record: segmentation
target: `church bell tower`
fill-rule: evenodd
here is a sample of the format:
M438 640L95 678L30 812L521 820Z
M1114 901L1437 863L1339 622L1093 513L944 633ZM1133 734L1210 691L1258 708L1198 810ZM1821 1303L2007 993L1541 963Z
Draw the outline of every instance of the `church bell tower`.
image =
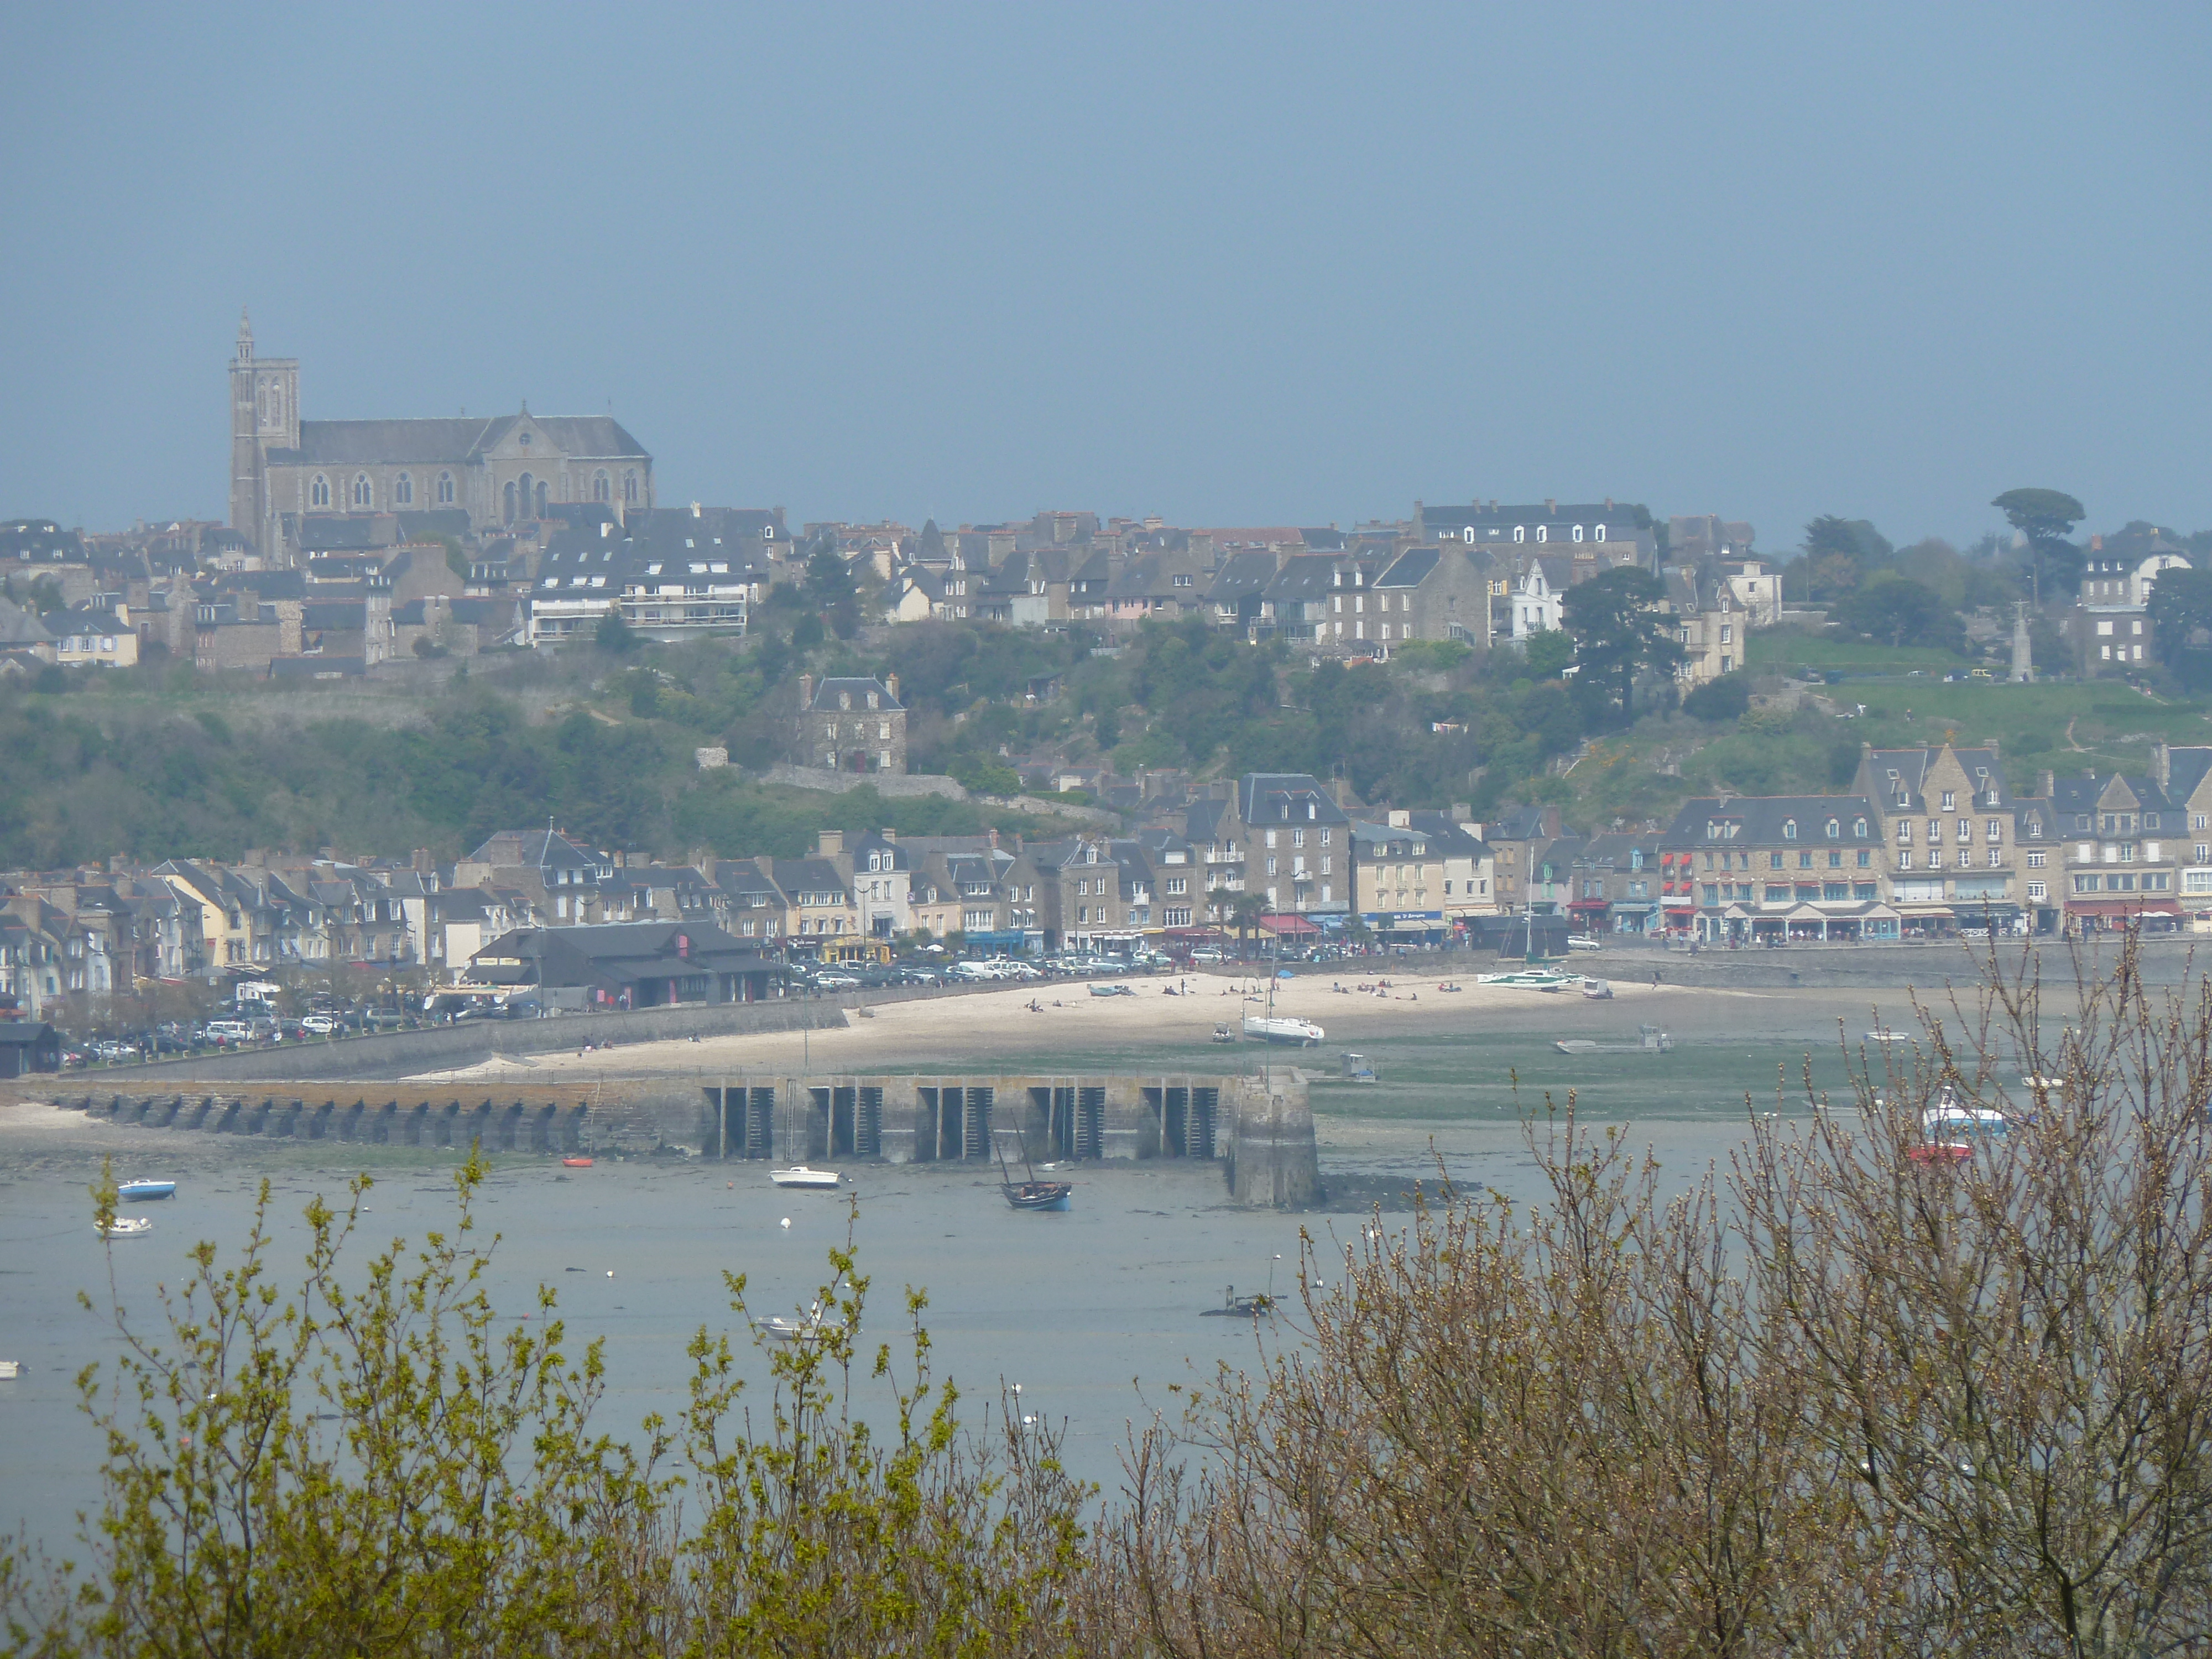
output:
M229 526L249 538L258 552L270 553L279 505L269 498L267 460L270 450L296 451L300 443L297 360L257 358L248 316L242 307L235 353L230 367L233 412L233 447Z

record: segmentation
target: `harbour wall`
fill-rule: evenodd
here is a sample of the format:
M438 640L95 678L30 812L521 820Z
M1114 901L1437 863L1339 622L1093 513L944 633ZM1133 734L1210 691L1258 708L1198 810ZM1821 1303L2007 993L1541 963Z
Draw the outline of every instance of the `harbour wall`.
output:
M1246 1074L1032 1073L976 1075L659 1075L538 1090L356 1079L316 1085L289 1078L277 1089L236 1079L183 1087L138 1075L109 1087L38 1088L36 1097L120 1124L265 1139L461 1148L478 1141L491 1152L544 1155L678 1153L714 1159L888 1163L1021 1161L1108 1163L1177 1159L1217 1163L1234 1203L1298 1208L1322 1200L1313 1121L1304 1074L1286 1066Z

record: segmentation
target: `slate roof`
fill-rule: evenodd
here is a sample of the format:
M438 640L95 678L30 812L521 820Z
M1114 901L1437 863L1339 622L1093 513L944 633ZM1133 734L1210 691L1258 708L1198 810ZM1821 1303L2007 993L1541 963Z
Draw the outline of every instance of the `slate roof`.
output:
M1484 840L1475 835L1470 824L1454 819L1449 812L1429 810L1414 810L1408 814L1410 824L1431 837L1447 854L1479 860L1490 854L1491 849Z
M1264 598L1277 604L1309 602L1321 599L1334 589L1338 561L1333 556L1309 556L1287 558L1264 591Z
M1925 810L1925 784L1929 773L1943 751L1940 749L1916 748L1872 751L1866 762L1869 779L1881 792L1881 804L1886 811L1917 812ZM1976 790L1972 806L2008 809L2013 804L1996 752L1985 748L1954 748L1953 751ZM1996 802L1989 801L1987 793L1993 785L1998 792Z
M550 417L516 414L483 419L470 417L301 422L301 443L296 450L270 450L270 459L283 464L341 466L353 465L463 465L499 443L526 417L561 453L574 459L650 459L640 443L610 416Z
M1541 502L1530 504L1470 505L1462 507L1423 505L1419 514L1424 540L1437 539L1439 532L1459 537L1470 526L1475 529L1477 540L1511 540L1516 526L1533 531L1539 524L1571 531L1574 524L1604 525L1611 539L1634 538L1638 532L1633 510L1622 503L1561 503L1548 507Z
M2166 751L2167 760L2166 793L2170 799L2178 804L2187 802L2212 772L2212 747L2193 746L2170 746Z
M469 855L469 861L500 866L550 869L598 867L597 858L565 836L554 830L497 831Z
M1768 848L1796 844L1809 848L1834 844L1875 845L1879 840L1878 827L1865 796L1839 796L1697 798L1685 803L1660 841L1666 846ZM1838 835L1832 843L1825 828L1832 817L1838 823ZM1795 823L1796 836L1785 835L1785 827ZM1866 824L1865 834L1856 833L1862 821Z
M1250 773L1238 779L1238 810L1245 824L1261 827L1273 823L1347 823L1348 816L1326 788L1312 775Z
M1423 547L1410 550L1392 564L1385 573L1375 580L1373 586L1379 588L1414 588L1437 569L1445 556L1442 548Z
M1221 603L1262 593L1277 575L1278 556L1272 550L1235 551L1223 559L1206 595L1210 602Z
M847 881L834 862L825 859L809 858L795 860L777 859L771 860L775 884L795 902L805 902L800 895L836 895L835 902L842 902L848 893Z
M838 710L836 697L840 692L850 694L854 709L867 709L866 693L874 692L878 699L878 708L885 710L901 710L905 706L891 695L879 679L871 678L830 678L823 679L815 689L810 708L826 712Z
M2075 776L2055 779L2052 805L2057 821L2054 835L2060 836L2097 831L2099 814L2108 799L2124 791L2134 797L2135 806L2118 809L2160 815L2160 823L2143 826L2148 833L2183 830L2186 822L2179 801L2168 796L2154 778L2113 774L2102 777ZM2085 815L2092 821L2086 827L2079 821Z
M0 646L16 645L31 645L50 642L52 637L36 614L27 608L0 601Z

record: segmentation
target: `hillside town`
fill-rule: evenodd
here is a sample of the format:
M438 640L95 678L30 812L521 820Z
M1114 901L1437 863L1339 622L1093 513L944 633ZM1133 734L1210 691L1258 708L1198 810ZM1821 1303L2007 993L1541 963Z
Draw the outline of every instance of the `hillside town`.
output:
M0 873L0 1012L97 1026L102 1000L154 998L159 987L322 974L328 996L368 988L574 1008L777 996L827 970L936 971L924 958L1183 962L1249 953L1535 947L1539 938L1704 948L1899 943L1979 933L2050 934L2212 920L2212 748L2157 741L2137 771L2008 767L2002 738L1844 744L1820 793L1692 792L1685 779L1663 811L1579 816L1552 786L1653 699L1725 726L1808 708L1834 723L1867 714L1828 672L1753 673L1758 636L1951 653L1954 679L1995 684L2190 674L2212 635L2195 617L2202 543L2142 523L2071 544L2079 503L2041 489L1998 498L2015 532L1978 550L1895 549L1863 521L1820 519L1785 558L1762 554L1749 523L1612 500L1475 500L1349 526L1188 526L1072 510L994 524L787 522L785 510L662 502L651 453L613 417L306 420L298 362L261 356L242 318L231 366L231 514L98 533L30 518L0 526L0 686L45 696L167 666L216 686L380 685L562 653L708 648L763 661L766 776L832 794L857 783L970 798L961 781L921 770L897 672L853 670L930 627L1060 642L1079 665L1199 639L1249 651L1264 680L1256 707L1289 707L1296 674L1334 670L1488 676L1522 701L1441 785L1361 784L1355 754L1306 772L1238 769L1195 738L1179 763L1116 768L1116 710L1092 709L1054 741L975 747L989 696L938 720L933 756L1042 818L955 834L821 829L800 857L748 845L629 848L547 823L501 827L468 850L271 847L231 856L107 857ZM1553 684L1581 712L1527 754L1522 784L1500 769ZM1068 672L1048 669L1000 701L1032 712L1062 697ZM1425 724L1431 745L1479 743L1453 705ZM737 769L728 739L694 744L695 775ZM634 713L670 701L642 680Z

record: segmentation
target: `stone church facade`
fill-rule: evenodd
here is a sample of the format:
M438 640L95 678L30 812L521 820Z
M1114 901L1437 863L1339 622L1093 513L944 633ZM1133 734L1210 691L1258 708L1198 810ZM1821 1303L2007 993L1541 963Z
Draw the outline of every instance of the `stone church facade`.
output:
M487 532L534 520L556 503L600 502L621 512L654 506L652 458L617 422L608 416L544 417L520 412L487 418L308 421L301 418L298 360L257 357L247 319L242 315L230 376L234 419L229 523L271 562L281 562L296 548L301 520L323 514L465 513L470 529Z

